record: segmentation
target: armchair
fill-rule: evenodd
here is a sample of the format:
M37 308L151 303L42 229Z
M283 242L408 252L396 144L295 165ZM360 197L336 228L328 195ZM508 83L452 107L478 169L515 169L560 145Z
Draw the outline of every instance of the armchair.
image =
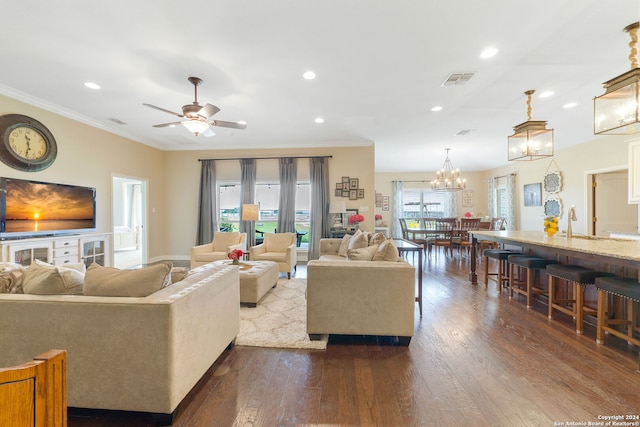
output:
M289 279L291 278L291 272L295 271L297 259L296 244L296 233L289 232L287 233L264 233L264 239L263 243L249 248L249 259L253 261L273 261L279 264L279 272L286 272Z
M227 259L227 255L231 250L238 249L246 251L246 233L234 232L215 232L213 241L207 244L195 246L191 248L191 269L218 260L223 260Z

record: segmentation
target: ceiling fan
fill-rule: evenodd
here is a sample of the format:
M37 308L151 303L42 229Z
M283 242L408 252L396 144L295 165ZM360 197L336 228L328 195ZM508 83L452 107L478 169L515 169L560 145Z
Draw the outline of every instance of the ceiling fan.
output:
M246 129L246 124L242 122L234 122L214 120L209 119L221 110L214 105L208 103L201 107L197 100L197 87L204 81L197 77L188 77L188 81L194 85L194 99L193 103L182 106L182 114L149 104L143 103L144 106L165 112L186 119L185 121L174 122L152 125L157 128L166 127L172 127L176 125L181 124L197 136L201 134L208 137L215 135L212 129L213 126L224 127L238 129Z

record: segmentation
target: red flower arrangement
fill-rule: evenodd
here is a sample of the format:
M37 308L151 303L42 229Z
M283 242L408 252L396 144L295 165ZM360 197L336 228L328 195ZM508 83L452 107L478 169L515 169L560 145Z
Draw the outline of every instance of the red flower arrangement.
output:
M375 214L375 220L382 220L382 215L380 214Z
M228 258L232 260L232 264L239 264L239 261L243 255L243 251L239 249L234 249L228 253Z
M465 212L464 216L467 218L471 218L473 216L471 212Z
M349 224L356 224L364 221L364 216L359 214L355 214L349 217Z

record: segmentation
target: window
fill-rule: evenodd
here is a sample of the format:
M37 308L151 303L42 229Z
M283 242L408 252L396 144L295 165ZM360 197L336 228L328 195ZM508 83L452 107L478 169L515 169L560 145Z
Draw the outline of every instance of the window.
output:
M415 222L417 223L419 218L436 218L444 216L444 193L440 192L435 192L428 190L413 189L413 190L403 190L403 200L404 204L403 213L403 218L415 218ZM419 227L410 221L407 223L411 227Z

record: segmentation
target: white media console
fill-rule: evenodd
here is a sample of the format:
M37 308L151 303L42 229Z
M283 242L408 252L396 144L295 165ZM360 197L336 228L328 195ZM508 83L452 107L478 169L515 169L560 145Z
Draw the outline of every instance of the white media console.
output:
M52 237L42 237L0 241L0 261L17 263L27 266L31 264L32 260L36 259L56 265L62 265L66 263L76 263L83 262L88 266L94 262L104 266L112 266L110 245L111 239L111 233L86 233L88 234L67 235Z

